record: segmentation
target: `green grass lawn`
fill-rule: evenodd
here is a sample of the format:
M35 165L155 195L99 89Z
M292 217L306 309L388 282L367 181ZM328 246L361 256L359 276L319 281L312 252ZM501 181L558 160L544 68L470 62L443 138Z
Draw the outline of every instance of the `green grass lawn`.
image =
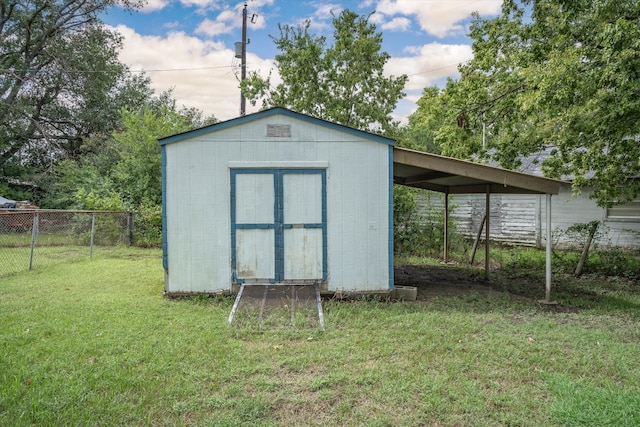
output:
M555 425L640 426L640 289L601 290L586 300L575 287L561 283L564 310L549 310L530 299L505 292L488 297L479 292L415 302L358 301L324 301L326 333L304 328L231 326L226 322L234 300L230 297L171 300L163 298L163 275L159 250L116 250L110 253L0 278L0 424L8 426L33 425L276 426L338 425L351 426ZM590 286L599 286L597 277Z

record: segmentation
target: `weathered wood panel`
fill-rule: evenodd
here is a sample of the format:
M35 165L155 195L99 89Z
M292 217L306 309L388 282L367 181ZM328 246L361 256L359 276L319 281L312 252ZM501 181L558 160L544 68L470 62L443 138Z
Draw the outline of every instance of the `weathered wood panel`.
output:
M322 244L322 229L317 229L292 228L284 231L284 274L286 280L310 280L322 278L322 261L323 257Z
M275 276L274 239L274 230L250 229L242 229L236 231L237 245L237 252L236 256L237 262L237 277L249 280L267 280Z

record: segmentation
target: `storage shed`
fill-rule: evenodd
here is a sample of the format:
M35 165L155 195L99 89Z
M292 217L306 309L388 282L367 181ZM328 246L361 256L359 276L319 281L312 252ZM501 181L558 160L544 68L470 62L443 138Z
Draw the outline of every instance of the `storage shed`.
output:
M226 292L243 283L314 284L329 292L385 292L393 288L393 140L280 108L263 111L161 139L163 200L163 263L165 271L165 292L169 295Z

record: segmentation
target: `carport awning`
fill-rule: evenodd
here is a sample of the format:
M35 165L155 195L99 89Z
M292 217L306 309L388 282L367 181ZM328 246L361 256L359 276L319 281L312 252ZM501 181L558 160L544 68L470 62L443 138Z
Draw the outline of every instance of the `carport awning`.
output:
M506 194L558 194L561 187L568 184L561 181L532 175L457 159L402 148L394 147L393 171L394 177L394 183L424 189L451 194L499 193Z
M393 173L394 183L424 189L445 193L445 219L444 258L446 263L448 248L448 227L449 221L448 194L469 194L482 193L486 194L485 226L485 277L488 277L489 263L490 217L490 194L546 194L547 199L546 208L546 288L545 303L551 303L551 196L559 193L561 187L568 184L560 181L471 162L402 148L393 147Z

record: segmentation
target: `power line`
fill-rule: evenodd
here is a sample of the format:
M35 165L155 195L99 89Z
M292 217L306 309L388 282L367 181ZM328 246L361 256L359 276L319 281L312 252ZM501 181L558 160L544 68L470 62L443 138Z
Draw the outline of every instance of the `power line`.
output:
M153 69L128 70L133 73L158 72L192 71L207 70L228 68L232 68L237 67L232 65L228 65L224 66L201 67L181 68ZM18 73L27 72L39 72L43 70L35 68L29 68L27 69L0 69L0 72L7 72L5 73L14 72L12 73L20 72ZM112 73L118 71L108 70L73 70L73 72L88 74L97 73Z
M427 70L420 71L412 74L408 74L407 77L409 77L427 73L437 71L444 69L449 68L453 66L458 66L467 61L460 61L462 62L455 63L440 67Z
M229 65L206 67L171 68L128 70L133 73L157 72L198 71L203 70L224 69L226 68L231 69L238 68L238 64L234 65ZM421 71L406 75L409 77L436 71L459 65L467 61L462 61L460 62L454 63L440 67ZM76 72L89 74L94 73L111 73L116 71L108 70L72 70ZM29 72L42 71L34 68L32 69L24 69L20 70L14 69L0 69L0 72L21 72L25 71Z
M186 71L190 71L209 70L216 69L231 68L235 67L232 65L228 65L224 66L204 67L181 68L163 69L152 69L132 70L129 71L137 73L152 72L163 72Z

